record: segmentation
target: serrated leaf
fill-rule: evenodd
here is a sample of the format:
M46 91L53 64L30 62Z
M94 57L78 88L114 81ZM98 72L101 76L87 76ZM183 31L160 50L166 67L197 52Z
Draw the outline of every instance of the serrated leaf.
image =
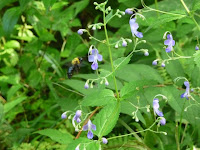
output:
M14 27L17 22L20 15L21 14L20 7L15 7L8 9L3 16L3 28L6 35L9 35L12 31Z
M123 57L119 58L113 62L114 67L116 70L120 70L118 69L122 68L129 63L131 56L129 57Z
M194 60L196 64L199 68L200 70L200 51L196 51L196 53L194 55Z
M73 139L73 136L71 134L67 133L63 133L60 131L53 129L45 129L43 130L42 130L34 132L35 133L36 133L47 136L53 140L54 141L58 142L62 144L66 144L70 143Z
M105 136L110 133L115 126L119 117L120 111L120 103L116 101L112 101L114 102L109 103L109 105L107 105L103 108L101 110L96 116L93 122L96 126L96 131L94 131L94 134L98 136L99 137Z
M133 81L127 84L122 88L120 92L120 96L123 98L127 98L132 96L134 92L138 91L140 88L143 88L143 86L149 86L153 85L157 83L155 80L135 80L137 81Z
M21 97L20 97L12 101L8 102L4 105L4 113L6 113L10 111L12 109L17 105L19 104L26 99L28 98L24 96L23 96Z
M83 99L82 104L84 106L101 106L105 105L111 101L115 99L113 91L108 89L104 89L104 90L92 92L90 95L88 95Z

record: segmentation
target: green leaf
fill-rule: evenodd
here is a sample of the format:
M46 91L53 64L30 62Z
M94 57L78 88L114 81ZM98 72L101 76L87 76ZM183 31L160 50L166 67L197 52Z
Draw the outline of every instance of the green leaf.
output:
M7 95L7 100L9 101L14 94L20 89L23 87L22 85L18 84L16 85L14 85L8 90Z
M0 3L0 10L2 10L2 8L9 4L17 1L18 0L1 0Z
M6 113L13 109L15 106L19 104L26 99L28 98L24 96L23 96L21 97L20 97L12 101L8 102L4 105L4 113Z
M117 71L118 70L122 68L129 63L131 56L129 57L123 57L119 58L113 62L114 67Z
M141 87L142 90L144 86L151 86L156 84L157 82L154 80L136 80L138 81L133 81L127 84L122 88L120 92L120 96L123 98L127 98L132 96L134 92L138 91Z
M47 9L53 5L57 0L42 0L45 7Z
M30 2L33 0L19 0L21 10L24 11L27 7L27 6L29 3Z
M19 49L20 47L20 43L18 41L14 40L9 40L11 41L6 42L5 46L4 44L5 49L13 48L14 49Z
M18 55L14 49L10 48L11 49L7 49L5 50L8 55L9 53L9 56L4 58L5 59L3 59L7 66L15 66L17 63L19 59Z
M108 15L107 14L105 19L107 23L108 21L113 15L113 11L112 9Z
M196 53L194 55L194 60L196 64L199 68L200 70L200 51L196 51Z
M151 67L147 65L141 64L129 64L125 66L122 69L117 71L116 74L117 77L124 80L129 82L135 80L133 81L138 80L155 80L160 83L163 83L163 79L162 78L156 70Z
M1 126L1 122L3 118L4 112L4 108L2 103L0 103L0 124Z
M81 0L83 1L76 2L70 7L75 8L75 16L80 12L89 4L89 0Z
M113 91L108 89L104 89L104 90L92 92L89 96L88 94L86 97L85 96L82 102L82 105L85 106L101 106L105 105L110 102L110 101L115 99Z
M53 129L43 129L45 130L41 130L33 133L36 133L47 136L53 140L54 141L58 142L62 144L66 144L70 143L73 139L73 136L71 134L67 133L63 133L60 131Z
M120 111L120 103L116 101L112 101L114 102L109 103L109 105L107 105L103 108L101 110L96 116L93 122L96 126L96 131L94 131L94 134L98 136L100 139L103 136L105 136L110 133L115 126L119 117Z
M3 82L11 84L19 84L20 77L17 73L16 75L5 76L5 75L0 76L0 82Z
M20 15L21 14L20 7L15 7L8 9L3 16L3 28L6 35L9 35L12 31L14 27L17 22Z
M80 150L82 150L84 146L85 143L89 144L87 143L92 143L94 142L90 142L92 141L87 138L80 137L80 138L74 140L68 145L66 150L75 150L75 149L80 143ZM97 150L95 149L90 149L93 150ZM88 147L87 148L88 150Z

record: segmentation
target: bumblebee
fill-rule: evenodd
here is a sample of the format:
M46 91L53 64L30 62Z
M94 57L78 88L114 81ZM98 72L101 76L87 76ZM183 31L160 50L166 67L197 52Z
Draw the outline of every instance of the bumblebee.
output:
M67 74L69 79L73 76L73 72L76 71L77 73L80 68L81 64L81 63L83 60L83 58L79 57L74 58L71 62L71 65L68 70Z

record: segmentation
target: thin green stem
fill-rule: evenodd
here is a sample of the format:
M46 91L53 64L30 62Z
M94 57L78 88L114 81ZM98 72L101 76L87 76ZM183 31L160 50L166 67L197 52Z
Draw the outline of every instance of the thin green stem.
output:
M158 10L158 4L157 0L155 0L155 5L156 9ZM159 17L159 13L157 10L157 16Z
M195 19L193 13L192 15L189 9L183 0L180 0L183 6L193 21L197 27L200 32L200 27L196 20Z
M110 61L113 74L113 78L116 92L118 101L119 101L119 94L117 86L117 84L115 76L115 71L113 63L112 54L109 41L107 30L106 24L105 11L103 13L104 27L105 34L106 38L106 42L109 52Z

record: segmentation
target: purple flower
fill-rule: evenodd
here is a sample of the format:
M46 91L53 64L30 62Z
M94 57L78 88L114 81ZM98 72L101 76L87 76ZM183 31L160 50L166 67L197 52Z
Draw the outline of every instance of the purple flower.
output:
M80 29L76 32L80 35L84 34L83 33L83 29Z
M147 51L145 51L144 54L145 56L149 56L149 52Z
M91 53L92 54L88 56L88 60L89 62L93 62L91 66L91 67L93 70L97 70L98 68L98 64L97 60L100 61L102 61L102 55L100 55L97 49L92 49Z
M102 137L102 142L105 144L109 143L108 142L108 140L104 137Z
M184 84L186 86L186 90L185 93L181 94L181 98L184 98L189 99L190 95L190 86L188 81L185 81Z
M62 119L66 119L67 117L66 112L64 112L61 116Z
M199 50L199 46L196 45L195 48L195 50Z
M153 101L153 105L154 113L156 113L158 116L163 117L163 113L160 111L159 110L159 101L156 97Z
M132 15L133 13L132 9L128 8L125 10L126 15L127 14Z
M174 44L175 46L175 41L173 39L172 35L170 34L167 35L167 40L164 41L164 45L169 46L166 48L166 52L168 52L168 53L172 51Z
M82 111L81 110L77 110L75 115L73 119L74 121L75 119L77 123L80 123L81 121L80 117L82 113Z
M106 79L105 84L107 87L109 84L109 83Z
M159 60L154 60L152 63L152 65L157 65L158 64L157 61Z
M143 36L143 34L142 33L137 31L137 30L139 27L138 23L136 23L136 18L131 18L133 19L130 19L129 23L131 28L132 36L137 36L138 38L142 38Z
M88 82L86 82L84 86L85 89L88 89L89 87Z
M93 134L92 130L96 130L96 126L93 124L92 124L91 120L89 120L86 125L83 126L83 131L87 131L88 129L88 134L87 135L88 139L92 139L93 138Z
M160 123L161 125L165 125L166 124L166 120L163 116L162 119L161 118Z

